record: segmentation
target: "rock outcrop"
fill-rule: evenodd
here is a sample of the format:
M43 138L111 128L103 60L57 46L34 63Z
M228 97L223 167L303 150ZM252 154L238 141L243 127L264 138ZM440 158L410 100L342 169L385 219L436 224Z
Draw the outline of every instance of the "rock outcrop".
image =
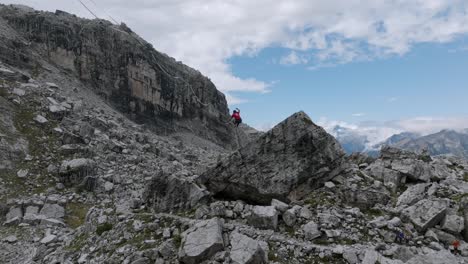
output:
M181 132L186 131L210 140L224 147L229 147L237 144L233 138L233 128L226 124L229 115L225 96L217 90L213 83L199 72L159 52L124 25L116 26L107 21L82 19L62 11L51 12L39 12L29 9L0 5L0 21L7 24L5 36L0 43L0 57L8 63L37 71L43 57L67 72L71 72L94 89L94 91L120 111L137 122L148 124L161 133ZM16 38L10 38L14 33Z
M314 124L304 112L298 112L285 120L263 135L255 141L240 149L203 174L201 179L210 191L217 195L234 199L241 199L257 203L269 204L273 198L284 201L289 201L292 197L290 193L297 189L310 190L318 187L336 174L336 170L341 164L344 153L337 141L322 128Z

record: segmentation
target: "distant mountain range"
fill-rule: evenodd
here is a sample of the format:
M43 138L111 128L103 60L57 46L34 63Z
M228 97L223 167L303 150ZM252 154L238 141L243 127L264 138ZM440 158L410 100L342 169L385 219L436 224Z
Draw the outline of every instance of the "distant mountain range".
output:
M466 158L468 159L468 129L461 131L447 130L443 130L437 133L427 135L423 136L415 133L405 132L393 135L384 141L380 143L370 146L367 136L360 134L354 130L338 126L335 126L331 132L342 145L346 152L350 154L356 152L361 152L366 153L372 156L378 156L380 148L385 145L388 145L407 150L419 152L426 148L431 155L453 155Z

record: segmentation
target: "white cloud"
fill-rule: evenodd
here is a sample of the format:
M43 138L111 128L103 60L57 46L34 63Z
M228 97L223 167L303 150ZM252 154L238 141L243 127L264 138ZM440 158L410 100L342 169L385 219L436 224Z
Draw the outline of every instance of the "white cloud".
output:
M276 124L272 122L268 122L266 123L261 123L254 126L255 129L261 131L265 132L273 128Z
M417 133L425 135L438 132L445 129L450 129L458 131L461 131L468 128L468 117L417 117L415 118L407 119L389 122L387 125L393 126L405 131Z
M388 98L387 101L387 102L392 103L398 100L398 98L396 97L390 97L392 98Z
M305 64L309 61L308 60L306 57L299 55L296 51L292 51L287 55L282 57L279 62L283 65L290 65Z
M152 43L156 48L197 69L212 79L220 90L229 94L239 91L246 92L268 92L269 80L256 80L254 74L248 78L237 78L233 73L228 60L235 56L254 56L261 50L268 47L283 47L291 51L289 59L284 57L284 62L295 63L305 63L303 58L307 58L308 68L313 69L352 62L405 54L417 43L432 42L448 42L463 34L468 34L468 0L414 0L410 1L398 0L330 0L326 1L314 0L259 0L255 1L247 0L226 1L212 0L136 0L132 1L120 0L106 0L96 1L97 7L89 0L84 0L101 18L108 18L106 11L119 21L124 21L134 30ZM46 1L32 0L0 0L3 3L21 3L48 10L62 9L83 16L91 17L77 1L50 0ZM294 57L295 52L299 52L306 57Z
M352 116L355 117L361 117L367 115L364 113L353 113Z
M383 123L377 122L367 122L360 124L354 124L341 121L332 120L322 117L317 123L333 135L336 136L334 129L337 125L338 126L351 130L354 134L365 136L368 141L365 147L369 150L373 148L373 146L384 141L391 136L397 134L404 132L412 132L422 135L426 135L438 132L445 129L449 129L458 131L462 131L468 128L468 117L418 117L387 122Z

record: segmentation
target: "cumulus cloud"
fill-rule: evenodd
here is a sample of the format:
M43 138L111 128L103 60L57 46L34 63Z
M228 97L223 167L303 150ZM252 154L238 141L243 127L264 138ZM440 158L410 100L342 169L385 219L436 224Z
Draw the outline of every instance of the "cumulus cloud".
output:
M285 64L309 64L305 67L312 69L352 62L405 54L417 43L432 42L448 42L459 36L468 32L468 0L414 0L410 1L396 0L330 0L326 1L314 0L279 1L275 0L243 0L229 1L207 0L136 0L132 1L120 0L83 0L101 17L106 19L110 13L117 21L124 21L158 49L195 68L211 78L221 91L231 94L237 92L267 92L269 88L269 80L257 80L253 74L250 78L240 78L234 75L228 60L236 56L253 56L266 47L280 47L289 49L289 55L278 59ZM81 16L92 16L76 1L50 0L46 1L32 0L1 0L2 3L22 3L41 9L53 10L60 9L75 13Z

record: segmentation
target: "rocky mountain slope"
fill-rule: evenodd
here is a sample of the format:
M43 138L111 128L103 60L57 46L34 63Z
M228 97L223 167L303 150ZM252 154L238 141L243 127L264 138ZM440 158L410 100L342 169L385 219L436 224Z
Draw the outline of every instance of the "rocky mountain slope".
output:
M451 130L442 130L440 132L424 136L417 137L406 134L400 135L392 140L384 143L391 146L412 151L418 151L427 150L432 155L453 155L461 157L468 158L468 133L464 132L459 132Z
M18 10L3 6L0 14L10 20L0 20L0 44L13 50L9 55L1 48L0 68L0 223L0 263L129 263L133 264L206 263L353 263L377 264L468 263L468 161L453 157L433 157L386 147L377 159L358 154L345 156L337 141L302 112L294 114L266 133L253 136L251 141L234 151L219 146L223 139L209 130L210 122L203 123L203 127L187 131L185 127L193 121L189 117L167 116L164 122L173 123L172 129L179 133L166 134L149 126L154 120L136 117L139 113L129 112L99 92L108 88L101 79L95 83L63 67L26 38L24 25L28 20L23 17L42 17L43 21L71 19L71 23L96 24L104 32L113 27L102 21L79 20L61 12L54 14ZM449 247L455 239L460 241L460 255L451 254ZM121 38L104 39L102 45L119 45ZM244 139L239 130L229 136L237 141ZM395 241L399 232L405 233L403 241ZM156 122L163 122L162 117L155 113Z
M3 61L28 69L35 75L48 70L41 67L40 59L44 59L58 67L61 71L73 74L107 102L131 119L140 124L150 125L159 133L179 132L183 131L192 133L224 146L234 146L238 143L232 140L233 129L226 125L229 113L224 95L218 91L211 81L196 71L153 49L151 45L142 39L123 24L118 27L105 20L86 20L61 11L53 13L36 11L26 8L0 5L0 22L2 26L2 39L0 43L0 56Z

